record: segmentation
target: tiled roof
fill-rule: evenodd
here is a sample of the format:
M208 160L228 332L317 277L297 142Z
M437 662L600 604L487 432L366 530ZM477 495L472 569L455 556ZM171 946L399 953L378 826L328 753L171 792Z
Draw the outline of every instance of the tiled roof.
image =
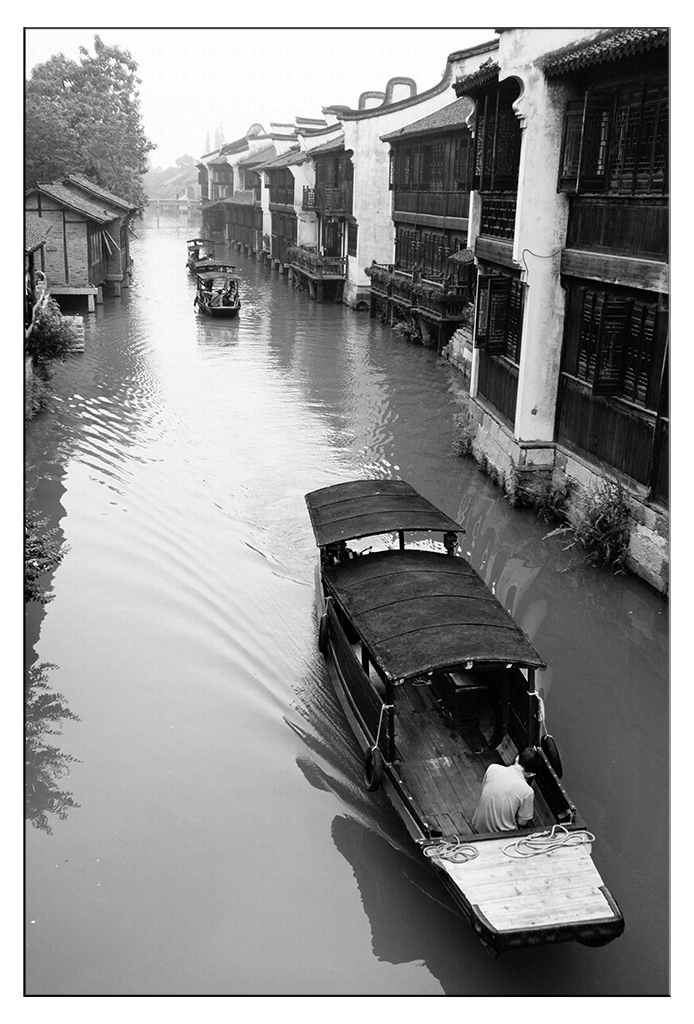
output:
M262 164L267 160L272 159L276 152L274 145L271 145L264 150L253 155L239 162L238 166L242 168L256 167L260 164Z
M467 96L463 96L453 102L429 115L388 134L381 136L382 141L390 141L420 134L458 128L465 126L466 119L473 109L473 103Z
M344 136L338 139L318 146L307 151L307 155L309 158L315 155L344 150Z
M253 205L255 202L255 194L253 190L245 190L234 194L232 197L229 197L221 201L226 205Z
M473 249L465 248L455 252L448 257L449 261L459 263L465 265L473 263L475 258Z
M135 206L124 199L104 189L82 175L72 174L63 180L63 184L74 183L88 192L112 205L119 206L127 210L136 210Z
M307 154L301 151L297 146L282 154L259 165L258 169L267 170L277 169L302 163L307 159Z
M454 86L457 97L461 97L472 92L476 89L492 81L498 77L499 69L499 63L489 58L486 62L479 67L476 71L466 76L456 78Z
M52 225L44 222L42 218L37 217L36 215L26 213L25 217L24 252L29 253L34 252L45 244Z
M568 46L546 55L539 63L546 76L554 76L569 73L588 66L631 56L648 50L667 46L669 42L669 30L661 28L629 28L605 31L589 41Z
M83 192L62 183L42 183L36 186L40 191L66 206L101 224L105 224L123 215L121 210L106 206L101 202L87 197Z
M233 142L222 145L220 150L220 154L231 154L239 152L249 148L247 139L245 136Z

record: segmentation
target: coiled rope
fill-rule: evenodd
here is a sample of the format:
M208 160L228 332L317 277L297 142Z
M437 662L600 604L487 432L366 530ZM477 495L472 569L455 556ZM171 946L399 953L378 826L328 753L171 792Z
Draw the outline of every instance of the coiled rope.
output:
M577 846L584 845L594 842L596 837L586 830L578 830L570 832L563 825L555 824L550 831L530 834L532 835L520 838L503 849L503 853L508 857L521 859L548 853L564 846Z
M453 836L454 841L448 840L441 840L426 847L423 850L424 855L431 858L436 857L458 863L462 863L468 860L472 860L478 856L478 850L472 845L462 843L457 836Z

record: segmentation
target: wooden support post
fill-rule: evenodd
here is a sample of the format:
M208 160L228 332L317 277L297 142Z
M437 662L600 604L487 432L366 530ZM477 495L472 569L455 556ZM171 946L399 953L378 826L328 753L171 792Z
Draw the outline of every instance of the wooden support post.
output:
M95 312L95 298L93 293L89 293L87 296L88 306L88 312L93 313Z
M535 695L535 670L532 668L528 668L528 700L529 704L528 715L528 746L535 746L539 745L540 739L539 707L538 699Z
M394 699L395 687L391 681L386 681L386 702L390 707L386 712L385 719L387 730L387 741L384 752L387 762L393 762L395 755L394 720Z

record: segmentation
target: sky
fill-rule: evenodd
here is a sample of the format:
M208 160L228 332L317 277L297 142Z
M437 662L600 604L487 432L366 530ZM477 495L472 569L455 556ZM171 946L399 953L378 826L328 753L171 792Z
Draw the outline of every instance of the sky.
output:
M93 54L95 33L106 43L128 50L139 67L141 112L146 136L158 147L149 154L153 167L170 167L185 153L197 158L206 151L207 132L214 148L215 130L221 125L226 143L242 137L256 121L269 131L271 122L292 123L296 116L322 118L322 107L339 104L357 109L360 94L365 91L384 91L388 79L399 75L414 78L419 94L441 82L449 53L495 39L494 28L218 28L95 28L25 28L25 63L27 77L34 66L61 52L68 58L78 59L80 45Z

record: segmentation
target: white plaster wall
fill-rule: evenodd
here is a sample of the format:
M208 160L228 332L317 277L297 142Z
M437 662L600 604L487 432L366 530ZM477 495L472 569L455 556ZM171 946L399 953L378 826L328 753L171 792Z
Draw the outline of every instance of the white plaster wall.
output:
M560 256L565 240L569 208L568 197L557 192L558 174L566 94L561 82L548 81L534 62L539 56L598 31L559 29L551 30L515 29L502 32L499 49L500 79L514 78L521 83L521 95L513 106L523 125L513 257L522 270L522 280L526 283L515 436L522 441L553 441L564 320L565 296L560 281Z
M472 73L486 60L495 56L495 51L486 51L448 62L442 81L446 87L432 95L423 94L419 102L399 109L393 104L375 111L368 118L350 119L346 113L342 118L345 137L345 148L353 150L354 177L353 214L358 224L357 257L348 259L348 276L344 300L353 305L359 291L367 295L370 283L363 270L374 261L388 263L392 261L394 252L394 228L392 218L392 200L389 188L389 143L381 141L381 137L431 114L456 100L453 84L455 77Z

